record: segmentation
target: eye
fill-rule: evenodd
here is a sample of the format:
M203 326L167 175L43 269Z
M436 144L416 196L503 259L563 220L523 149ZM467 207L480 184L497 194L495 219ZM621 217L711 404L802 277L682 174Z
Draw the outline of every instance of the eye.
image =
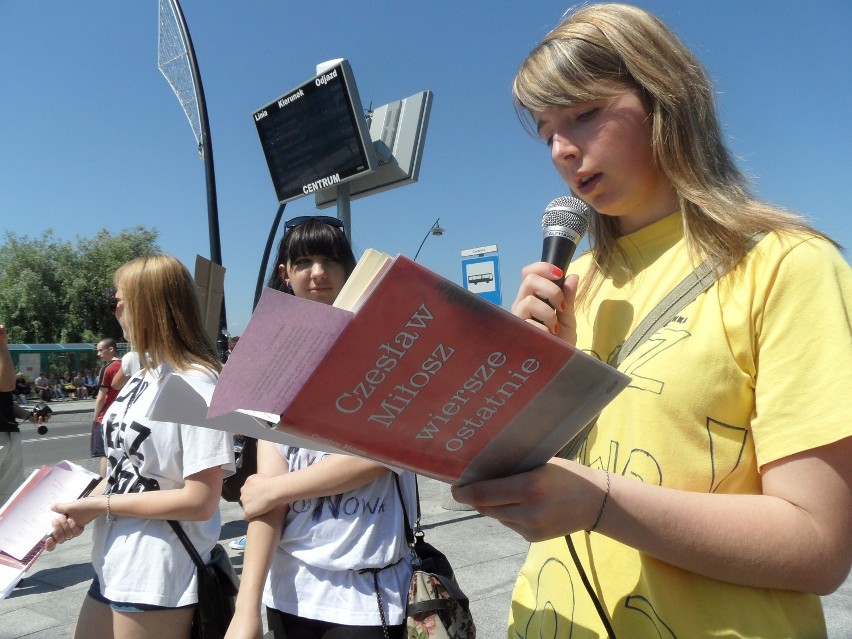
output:
M582 111L576 116L576 120L580 122L587 121L594 118L600 111L600 107L593 107Z

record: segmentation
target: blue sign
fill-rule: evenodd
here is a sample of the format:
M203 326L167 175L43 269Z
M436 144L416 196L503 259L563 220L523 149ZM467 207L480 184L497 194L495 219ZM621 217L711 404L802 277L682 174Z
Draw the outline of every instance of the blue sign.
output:
M501 292L498 255L474 258L462 261L462 278L463 286L468 290L497 305L501 305Z

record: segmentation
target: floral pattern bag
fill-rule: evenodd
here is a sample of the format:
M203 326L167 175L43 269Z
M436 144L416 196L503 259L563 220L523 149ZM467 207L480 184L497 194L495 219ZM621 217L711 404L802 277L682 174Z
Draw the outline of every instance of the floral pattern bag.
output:
M469 607L469 600L457 584L451 567L445 555L429 544L425 542L422 531L418 530L413 548L416 563L408 594L406 614L407 639L476 639L476 629Z

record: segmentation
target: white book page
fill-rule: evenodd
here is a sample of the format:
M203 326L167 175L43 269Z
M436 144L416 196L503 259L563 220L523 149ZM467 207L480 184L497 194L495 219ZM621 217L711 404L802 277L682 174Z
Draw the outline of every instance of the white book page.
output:
M21 561L41 541L51 532L51 523L58 515L50 509L54 504L75 500L91 484L93 474L83 469L55 466L28 492L12 507L5 511L0 523L0 550Z

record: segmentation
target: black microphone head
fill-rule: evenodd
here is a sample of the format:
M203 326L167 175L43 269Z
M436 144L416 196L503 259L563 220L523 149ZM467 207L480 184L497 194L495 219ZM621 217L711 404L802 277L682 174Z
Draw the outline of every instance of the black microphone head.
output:
M582 237L588 229L590 213L588 205L576 197L563 196L555 199L547 206L542 218L542 230L551 227L566 227L574 231L578 236Z

